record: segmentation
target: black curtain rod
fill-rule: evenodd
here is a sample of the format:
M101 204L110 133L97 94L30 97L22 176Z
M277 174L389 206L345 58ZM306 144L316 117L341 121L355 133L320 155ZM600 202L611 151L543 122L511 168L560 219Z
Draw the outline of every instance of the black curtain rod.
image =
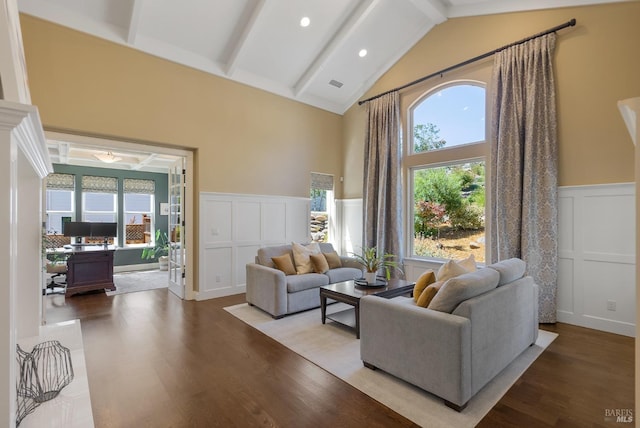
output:
M433 77L438 76L453 70L467 65L493 55L503 50L526 42L534 39L557 31L569 27L576 25L576 19L572 19L565 23L536 34L526 38L509 44L493 50L436 72L395 88L378 94L358 102L359 105L378 98L393 92L407 88L422 82Z

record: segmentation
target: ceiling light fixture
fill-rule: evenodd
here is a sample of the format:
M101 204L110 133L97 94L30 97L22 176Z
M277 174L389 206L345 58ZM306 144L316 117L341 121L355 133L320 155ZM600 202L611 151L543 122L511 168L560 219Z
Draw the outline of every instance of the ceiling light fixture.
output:
M112 163L123 160L121 159L123 158L113 155L114 154L110 151L106 153L102 153L94 154L94 157L103 162L108 163Z
M308 27L310 24L310 18L308 17L303 17L300 21L300 26L303 27Z
M361 58L366 56L368 52L367 51L366 49L361 49L358 54Z

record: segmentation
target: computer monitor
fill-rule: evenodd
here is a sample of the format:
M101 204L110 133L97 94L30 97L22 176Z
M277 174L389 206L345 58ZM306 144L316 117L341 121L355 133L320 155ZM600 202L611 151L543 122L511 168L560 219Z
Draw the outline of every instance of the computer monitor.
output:
M91 236L91 223L85 222L68 222L63 222L63 235L70 237L84 237Z
M89 222L90 228L90 237L99 237L108 238L117 236L117 223L113 222Z

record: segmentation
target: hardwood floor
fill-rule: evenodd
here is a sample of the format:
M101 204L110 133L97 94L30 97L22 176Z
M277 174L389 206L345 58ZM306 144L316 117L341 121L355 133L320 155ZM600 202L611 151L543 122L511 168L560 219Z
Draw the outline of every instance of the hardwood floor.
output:
M165 289L106 297L104 293L78 295L65 300L63 296L47 296L47 322L51 323L79 318L81 322L94 419L96 427L328 427L407 427L416 425L224 311L223 307L243 302L244 294L199 302L179 300ZM632 409L634 396L634 339L562 324L542 327L561 334L480 423L484 427L513 426L567 427L606 426L604 409Z

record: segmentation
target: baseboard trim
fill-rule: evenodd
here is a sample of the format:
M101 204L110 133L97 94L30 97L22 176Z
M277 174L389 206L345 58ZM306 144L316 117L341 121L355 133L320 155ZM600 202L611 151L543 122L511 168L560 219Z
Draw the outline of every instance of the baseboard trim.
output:
M195 292L195 300L199 301L222 297L239 294L242 294L246 292L246 286L244 285L239 286L227 287L213 290L209 290L201 292Z

